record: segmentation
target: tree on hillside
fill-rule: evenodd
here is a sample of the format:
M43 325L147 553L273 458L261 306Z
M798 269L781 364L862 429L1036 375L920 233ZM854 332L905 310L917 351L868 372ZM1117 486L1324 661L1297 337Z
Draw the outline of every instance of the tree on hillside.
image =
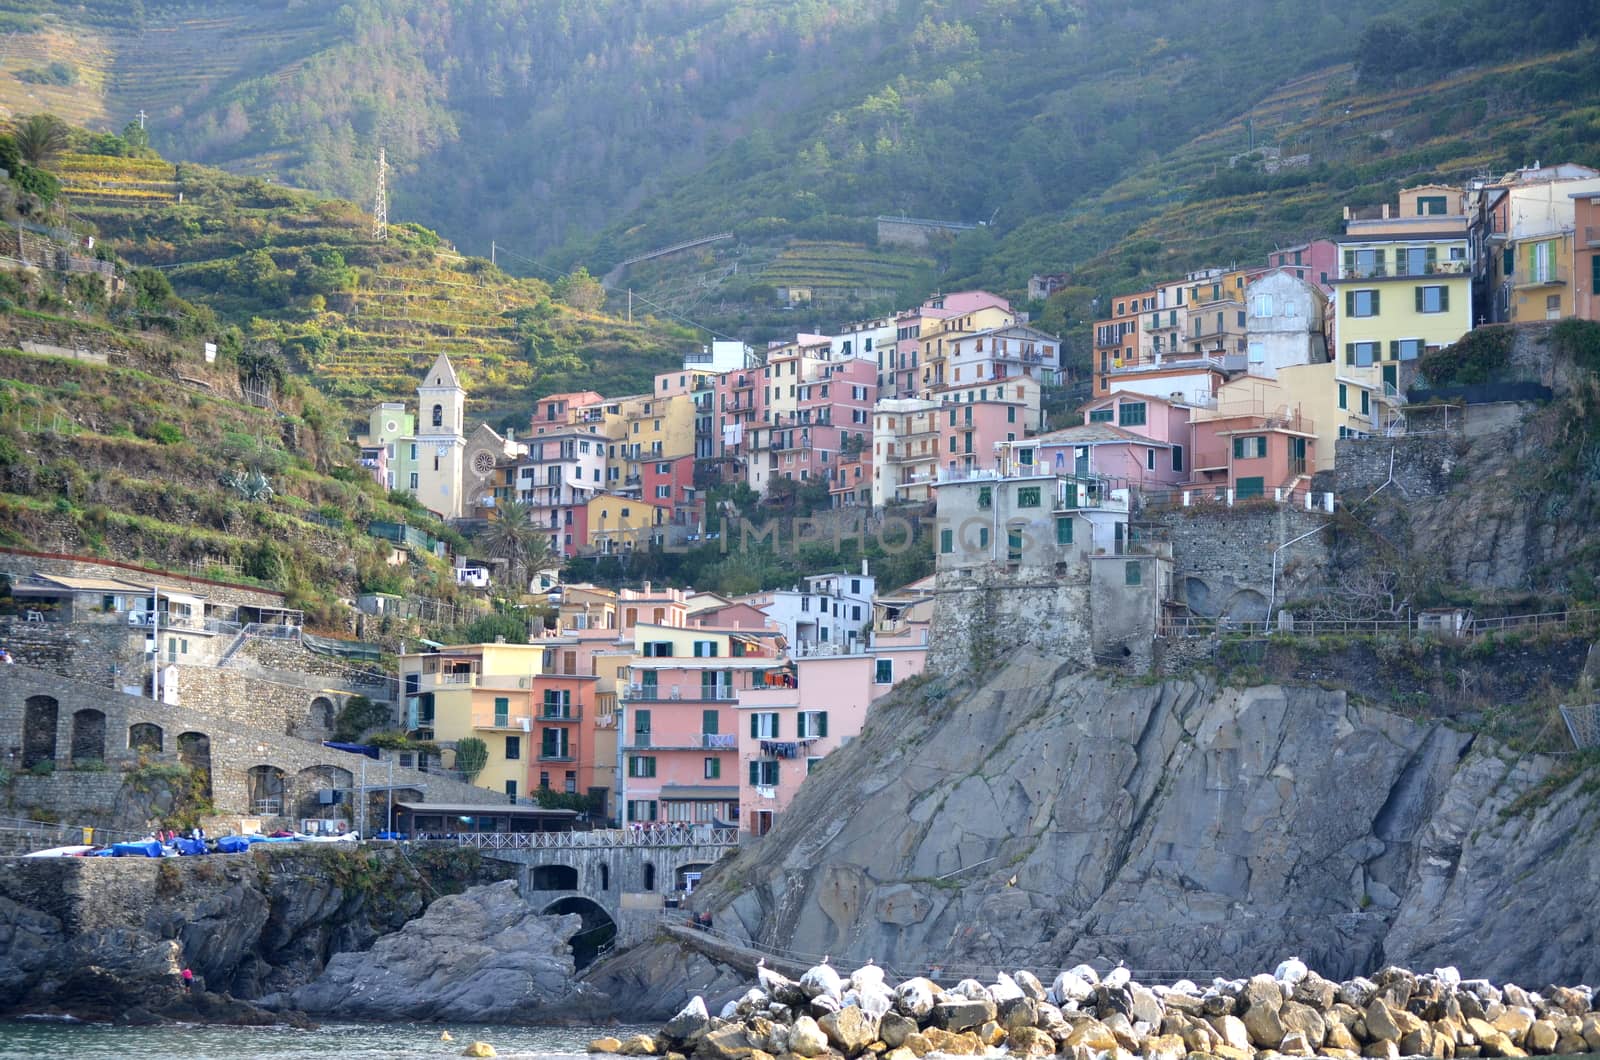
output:
M39 167L65 150L68 145L68 128L61 120L50 114L35 114L22 119L13 126L12 135L22 159L33 166Z
M481 534L479 542L491 558L503 560L508 566L510 580L516 587L517 593L525 592L530 574L555 563L544 529L534 525L532 506L519 501L502 499L496 505L496 515Z
M595 279L584 266L580 267L554 283L553 292L557 299L572 307L591 312L597 312L605 303L605 291L599 280Z

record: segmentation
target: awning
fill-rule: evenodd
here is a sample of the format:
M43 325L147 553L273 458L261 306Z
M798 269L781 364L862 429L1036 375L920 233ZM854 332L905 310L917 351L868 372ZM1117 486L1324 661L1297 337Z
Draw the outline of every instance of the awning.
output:
M493 803L456 804L446 803L422 803L395 801L395 809L408 813L429 815L436 814L481 817L544 818L577 818L578 811L567 809L558 809L527 805L516 805Z

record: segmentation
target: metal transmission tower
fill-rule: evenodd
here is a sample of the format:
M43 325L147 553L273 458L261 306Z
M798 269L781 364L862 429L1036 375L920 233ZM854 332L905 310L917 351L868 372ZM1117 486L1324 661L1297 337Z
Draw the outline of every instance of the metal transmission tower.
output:
M377 242L386 240L388 222L387 218L386 161L386 153L384 148L380 147L377 169L376 191L373 209L373 237Z

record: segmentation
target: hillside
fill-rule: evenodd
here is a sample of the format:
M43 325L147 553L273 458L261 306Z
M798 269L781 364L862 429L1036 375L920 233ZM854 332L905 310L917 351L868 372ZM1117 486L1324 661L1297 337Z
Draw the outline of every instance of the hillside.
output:
M1173 0L1126 6L978 0L846 0L827 4L562 2L363 0L340 6L285 0L215 0L186 4L4 0L0 8L22 60L0 77L0 106L30 111L68 94L40 81L70 80L80 114L115 128L145 109L154 145L170 154L369 201L378 146L396 163L396 210L451 233L481 254L490 239L539 257L559 247L601 271L633 253L728 229L749 237L837 238L841 228L886 213L993 222L1008 230L1058 210L1241 110L1282 82L1349 56L1369 19L1392 5L1369 0L1308 12L1303 4L1253 0L1228 17Z
M510 277L484 260L462 257L426 228L391 224L386 240L374 239L371 217L352 204L198 166L145 158L69 153L53 162L71 219L98 232L102 245L131 265L159 268L179 294L208 308L255 339L276 341L295 365L358 418L373 401L412 397L417 379L439 352L449 352L471 394L470 416L521 427L534 396L590 384L613 394L648 390L652 373L672 365L696 339L694 333L641 316L632 324L601 314L592 284Z

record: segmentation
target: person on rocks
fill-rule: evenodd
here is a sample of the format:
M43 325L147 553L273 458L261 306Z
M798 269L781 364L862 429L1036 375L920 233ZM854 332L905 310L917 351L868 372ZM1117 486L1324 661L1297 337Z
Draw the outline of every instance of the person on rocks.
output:
M192 994L195 992L195 981L192 969L188 967L183 967L181 974L184 984L186 990Z

